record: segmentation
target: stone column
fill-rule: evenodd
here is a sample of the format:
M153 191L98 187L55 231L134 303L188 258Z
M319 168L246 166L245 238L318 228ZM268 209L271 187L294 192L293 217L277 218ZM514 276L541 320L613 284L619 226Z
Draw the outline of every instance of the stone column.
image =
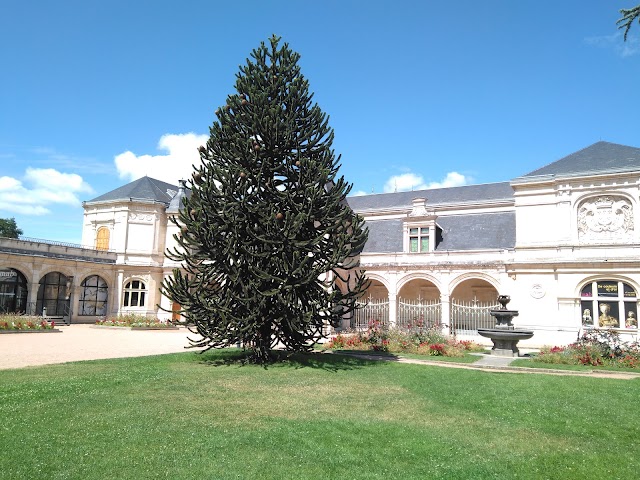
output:
M37 314L36 308L37 304L37 298L39 286L39 281L41 277L41 269L36 267L34 262L31 278L28 278L27 285L28 292L27 307L28 313L35 315Z
M448 335L450 332L450 295L446 294L441 294L441 318L442 332Z
M397 324L397 275L389 276L389 289L388 295L389 299L389 327L394 328Z
M117 272L117 285L116 283L117 293L116 298L117 302L114 306L113 311L115 315L119 314L120 310L122 306L123 298L124 270L120 269Z

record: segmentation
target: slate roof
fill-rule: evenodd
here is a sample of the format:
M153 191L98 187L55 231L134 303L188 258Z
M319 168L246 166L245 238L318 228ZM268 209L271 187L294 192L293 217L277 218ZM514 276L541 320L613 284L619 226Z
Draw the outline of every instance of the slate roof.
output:
M167 213L174 213L179 211L182 207L184 203L184 199L190 197L191 192L186 186L186 182L181 179L177 194L172 198L170 203L167 209Z
M403 248L403 219L390 219L388 220L371 220L364 222L369 230L369 234L368 239L363 249L363 253L387 253L402 252Z
M513 190L509 182L494 183L444 188L400 192L347 197L348 204L355 212L370 210L396 208L411 208L413 198L427 198L427 206L442 204L449 204L496 200L513 200Z
M169 205L173 197L178 191L180 187L146 176L106 193L85 203L103 202L121 200L128 200L132 199L154 201L164 203Z
M442 229L442 240L436 247L436 251L449 251L483 249L511 249L515 247L516 235L516 225L515 212L502 212L500 213L472 214L440 217L435 221Z
M640 148L632 147L603 141L599 141L585 148L531 172L519 178L526 178L546 175L557 176L571 176L586 173L595 173L609 171L618 172L640 170Z
M516 227L515 212L501 212L495 213L438 216L436 223L442 230L441 235L438 234L439 242L435 249L437 251L459 251L483 249L511 249L515 247L515 239ZM369 230L369 238L363 250L364 253L394 253L403 251L403 219L387 219L385 220L369 220L365 222Z

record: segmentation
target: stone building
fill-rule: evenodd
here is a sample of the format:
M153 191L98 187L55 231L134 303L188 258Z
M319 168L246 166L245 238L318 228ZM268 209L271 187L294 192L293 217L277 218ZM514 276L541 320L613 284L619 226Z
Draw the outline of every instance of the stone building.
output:
M356 317L345 319L343 327L362 327L371 319L398 325L421 323L437 324L456 335L474 337L477 329L493 322L488 313L499 293L511 295L509 307L520 311L515 324L536 331L529 345L570 343L583 328L610 327L633 339L637 334L638 292L640 288L640 234L635 228L640 198L640 148L599 142L508 182L449 188L348 197L349 206L364 217L371 233L359 262L371 280L366 306ZM179 307L160 295L159 285L175 266L164 257L165 250L175 245L173 235L177 229L169 220L178 210L186 188L144 177L84 203L83 248L43 241L0 239L0 309L63 315L72 322L93 322L102 315L135 312L170 317L173 313L158 311L158 304L170 311Z

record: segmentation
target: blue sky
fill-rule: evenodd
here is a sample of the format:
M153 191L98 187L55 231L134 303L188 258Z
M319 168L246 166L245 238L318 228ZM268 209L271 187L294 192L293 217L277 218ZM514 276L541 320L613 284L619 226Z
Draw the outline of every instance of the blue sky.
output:
M602 0L321 1L237 0L233 2L189 1L2 0L0 14L0 218L15 217L25 236L77 243L81 240L82 203L145 174L173 183L189 174L196 150L214 119L214 112L233 91L235 75L253 49L275 32L302 56L300 64L320 107L327 113L335 133L334 149L343 156L341 172L354 186L354 193L510 180L601 140L639 147L640 26L634 25L625 44L616 26L620 8L633 7L639 0L618 1Z

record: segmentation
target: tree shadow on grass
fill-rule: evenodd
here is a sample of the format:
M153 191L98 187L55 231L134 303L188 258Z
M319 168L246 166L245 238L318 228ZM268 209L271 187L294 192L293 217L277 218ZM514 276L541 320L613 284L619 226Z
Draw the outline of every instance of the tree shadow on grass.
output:
M332 371L351 370L359 368L378 366L382 363L378 360L387 360L396 361L398 357L389 353L377 353L373 354L369 352L365 353L358 351L348 351L337 353L326 353L314 351L302 353L297 353L278 350L272 351L273 361L264 365L250 364L248 352L237 349L225 349L223 350L212 350L196 355L195 360L202 364L216 367L223 366L261 366L266 369L273 368L311 368Z

